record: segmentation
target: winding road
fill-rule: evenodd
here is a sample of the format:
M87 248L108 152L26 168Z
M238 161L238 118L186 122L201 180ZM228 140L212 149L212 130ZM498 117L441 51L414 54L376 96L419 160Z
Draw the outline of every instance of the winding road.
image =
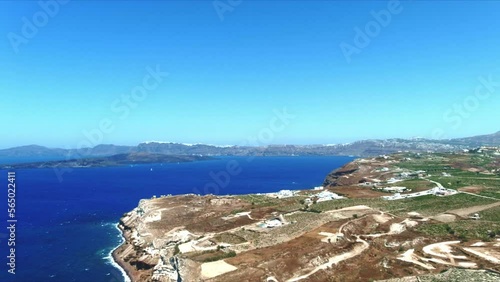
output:
M356 242L360 242L362 245L357 244L351 251L332 257L328 261L328 262L318 266L308 273L300 276L289 279L287 282L293 282L298 281L304 279L317 272L328 268L335 264L337 264L342 261L352 258L360 254L369 247L369 243L362 239L356 234Z

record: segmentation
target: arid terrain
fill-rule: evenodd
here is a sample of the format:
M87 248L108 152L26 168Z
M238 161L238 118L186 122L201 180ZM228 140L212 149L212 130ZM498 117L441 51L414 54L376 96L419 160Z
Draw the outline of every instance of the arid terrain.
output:
M133 281L324 281L449 281L450 277L467 277L467 281L500 281L500 156L498 148L492 147L456 153L400 153L356 160L327 175L323 187L300 191L281 191L267 194L231 196L197 195L165 196L140 201L138 207L123 216L119 224L127 241L113 253L115 260L124 267Z

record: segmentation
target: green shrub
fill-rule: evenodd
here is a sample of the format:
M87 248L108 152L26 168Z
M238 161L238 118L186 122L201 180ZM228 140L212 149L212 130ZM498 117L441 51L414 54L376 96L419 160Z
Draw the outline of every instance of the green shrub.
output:
M203 262L211 262L220 260L236 256L236 252L234 251L228 251L230 252L220 254L220 255L215 256L204 259Z

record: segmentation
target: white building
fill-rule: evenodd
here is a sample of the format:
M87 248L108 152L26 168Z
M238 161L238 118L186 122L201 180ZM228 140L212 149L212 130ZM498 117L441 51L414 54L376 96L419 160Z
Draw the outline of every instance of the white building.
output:
M401 179L397 179L393 177L394 178L391 178L386 181L388 184L391 184L403 181Z
M399 186L396 186L392 187L386 187L380 188L380 190L388 192L401 193L406 191L409 190L407 187Z
M279 227L282 226L282 222L279 219L275 218L276 219L272 219L265 222L266 227L269 228Z
M293 197L295 193L293 191L289 190L280 190L277 194L276 192L276 197L278 198L282 198Z
M316 198L317 196L318 198L317 202L327 201L337 199L341 199L345 197L340 196L337 194L330 191L323 191L320 193L316 194Z
M390 196L382 196L383 199L390 200L397 200L416 197L428 195L442 196L446 196L453 195L458 193L456 190L448 189L440 187L437 187L424 191L414 193L406 194L395 193L394 195Z

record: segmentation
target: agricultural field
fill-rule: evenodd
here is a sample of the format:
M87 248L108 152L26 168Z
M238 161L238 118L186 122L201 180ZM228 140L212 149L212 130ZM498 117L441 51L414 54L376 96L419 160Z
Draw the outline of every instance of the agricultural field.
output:
M344 199L340 200L323 202L313 205L314 208L323 211L333 210L356 205L366 205L380 210L397 214L404 214L408 212L415 211L428 216L435 215L450 210L469 207L486 204L490 204L495 202L495 200L466 194L459 194L446 197L425 196L401 200L395 201L388 201L380 198L368 199Z

